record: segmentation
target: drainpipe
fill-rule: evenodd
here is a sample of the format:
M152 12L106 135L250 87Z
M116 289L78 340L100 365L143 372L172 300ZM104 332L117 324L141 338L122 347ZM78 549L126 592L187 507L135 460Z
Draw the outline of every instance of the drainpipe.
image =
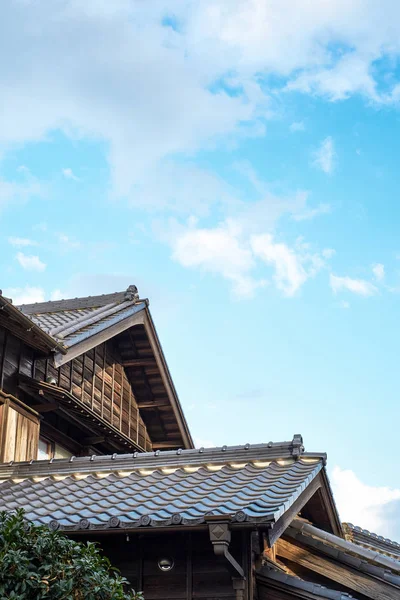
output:
M209 528L210 541L213 545L215 556L222 556L227 562L227 566L232 576L233 588L235 592L236 600L245 600L245 582L246 580L243 569L240 565L230 553L229 550L229 546L231 539L231 532L229 528L229 521L223 520L219 517L214 516L205 517Z

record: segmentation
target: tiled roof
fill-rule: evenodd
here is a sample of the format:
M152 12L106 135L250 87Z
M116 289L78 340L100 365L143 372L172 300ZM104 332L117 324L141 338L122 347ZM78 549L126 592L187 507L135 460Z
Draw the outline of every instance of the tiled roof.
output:
M144 526L192 525L203 523L208 515L220 515L237 522L274 522L285 513L323 468L326 455L303 453L301 436L295 436L292 442L206 449L92 457L69 460L38 461L0 466L0 509L12 510L24 506L28 519L66 530L77 529L134 528Z
M394 541L361 528L350 523L344 523L343 526L346 538L355 544L376 550L385 554L392 556L398 560L400 560L400 544Z
M287 535L304 545L319 551L333 559L374 577L390 583L400 588L400 563L375 551L365 549L353 543L323 531L310 524L295 519L286 531Z
M136 286L130 286L126 291L105 295L46 302L18 306L19 310L28 317L45 332L66 349L107 328L112 326L146 308L146 301L139 300Z
M330 600L347 600L353 597L349 594L328 588L324 586L303 580L297 577L292 576L267 566L263 566L256 572L256 576L258 583L266 582L267 583L271 580L285 585L295 590L300 590L314 595L318 598L326 598Z

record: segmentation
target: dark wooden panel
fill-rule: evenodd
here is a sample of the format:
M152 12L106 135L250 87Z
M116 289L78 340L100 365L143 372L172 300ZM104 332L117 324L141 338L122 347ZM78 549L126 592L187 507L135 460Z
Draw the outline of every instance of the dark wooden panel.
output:
M163 534L152 534L140 537L130 534L128 543L125 536L118 534L102 539L101 545L105 554L111 559L113 563L131 583L132 587L138 591L143 591L145 600L235 600L231 576L226 565L226 560L215 555L207 532L171 532ZM174 568L168 572L162 572L158 566L158 560L163 557L173 558ZM241 533L233 536L232 549L238 557L241 553Z
M131 384L121 363L121 358L112 340L89 351L57 369L51 364L51 360L36 360L34 372L35 379L45 381L48 376L54 377L60 387L68 391L99 415L120 431L129 437L144 450L150 451L152 447L150 438L139 412ZM8 370L5 375L9 377Z

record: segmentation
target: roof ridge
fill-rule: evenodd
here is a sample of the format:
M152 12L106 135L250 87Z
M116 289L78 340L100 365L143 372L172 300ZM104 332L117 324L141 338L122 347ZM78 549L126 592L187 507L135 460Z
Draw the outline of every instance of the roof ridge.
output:
M41 314L51 312L56 312L68 310L73 310L85 308L97 308L115 302L120 302L124 300L139 301L139 295L136 285L130 285L127 289L123 291L106 294L57 300L19 305L16 307L22 312L27 315L32 314Z
M248 444L241 446L225 446L207 449L203 448L196 449L137 452L127 454L95 455L84 457L72 457L68 459L55 459L14 463L13 462L0 465L0 479L39 476L45 476L64 473L69 474L96 471L111 471L147 468L155 469L173 467L185 467L215 464L214 465L276 462L279 466L284 466L287 460L295 462L299 460L303 464L308 462L311 467L314 463L321 462L325 465L326 455L319 453L304 453L299 456L296 449L291 442L276 443L270 442L266 444ZM285 462L279 465L280 460Z
M400 543L370 531L359 526L354 525L348 522L344 522L343 525L346 528L357 533L361 533L367 536L372 538L374 540L383 541L388 544L392 545L398 549L400 549Z
M294 519L287 531L287 533L293 537L301 537L311 545L315 543L319 543L326 546L333 546L337 548L338 552L342 552L357 555L358 559L373 562L380 566L400 574L400 562L383 554L376 548L372 549L368 549L350 540L340 538L335 535L320 529L314 525Z

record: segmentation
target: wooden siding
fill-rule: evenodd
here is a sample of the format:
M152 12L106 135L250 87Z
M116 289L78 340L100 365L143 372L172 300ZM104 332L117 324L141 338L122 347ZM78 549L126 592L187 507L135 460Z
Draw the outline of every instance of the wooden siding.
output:
M54 378L58 386L66 390L85 404L97 415L102 418L131 439L136 444L144 450L151 451L152 445L149 435L141 417L135 397L118 352L111 339L56 369L53 365L51 359L40 359L35 361L34 370L34 379L45 382L50 376Z
M32 459L36 459L38 447L39 431L39 417L15 398L13 398L0 392L0 462L19 461L27 461Z
M5 329L0 327L0 390L3 390L6 394L10 394L19 398L20 396L20 391L18 387L18 374L22 373L28 376L32 376L33 372L34 351L23 342Z
M130 534L127 541L126 535L112 534L99 541L104 552L128 580L134 590L142 591L146 600L236 600L232 579L226 559L215 556L208 532L190 532L141 535ZM249 544L249 535L243 543L242 533L233 533L230 550L244 567L247 581L252 578L243 558L246 554L244 545ZM170 572L162 572L158 566L159 558L173 558L174 566ZM246 586L245 600L250 600L250 587Z

